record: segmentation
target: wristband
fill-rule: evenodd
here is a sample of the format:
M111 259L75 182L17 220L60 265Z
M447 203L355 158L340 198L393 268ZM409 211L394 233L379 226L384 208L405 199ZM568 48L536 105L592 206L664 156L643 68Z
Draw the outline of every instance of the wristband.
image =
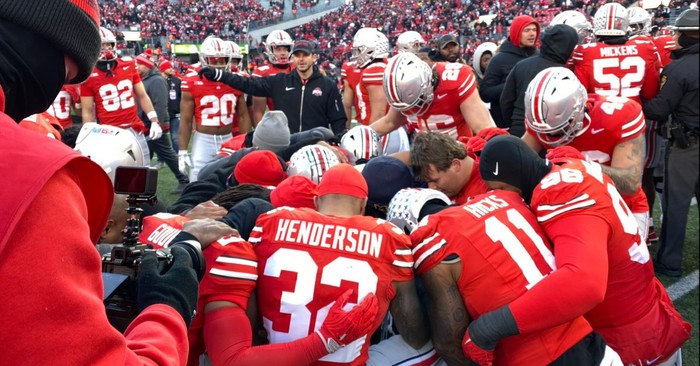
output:
M150 120L155 119L159 118L158 117L156 112L155 111L151 111L146 114L148 119Z

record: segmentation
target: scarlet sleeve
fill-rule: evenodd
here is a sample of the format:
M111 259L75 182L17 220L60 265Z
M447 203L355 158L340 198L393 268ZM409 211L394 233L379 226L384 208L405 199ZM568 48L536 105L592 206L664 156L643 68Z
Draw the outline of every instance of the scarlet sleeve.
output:
M13 345L0 352L0 364L12 364L21 359L23 363L36 365L49 364L82 365L148 364L179 365L184 363L187 352L186 325L175 310L165 305L155 305L145 310L129 328L125 337L109 324L102 300L103 290L100 256L90 238L89 215L85 197L81 192L79 178L66 169L61 169L49 180L28 207L9 239L9 244L0 257L0 286L3 290L3 300L0 306L0 322L4 329L14 329L22 333L22 337L12 332L0 332L0 342ZM65 352L79 344L80 352Z
M643 82L640 93L641 97L645 100L650 100L654 98L658 92L659 88L659 80L661 67L661 63L658 54L655 49L655 47L652 43L641 49L645 52L644 56L646 60L646 68Z
M240 308L232 306L218 309L205 314L204 327L204 336L208 354L214 366L224 366L293 365L310 365L328 353L319 336L313 333L306 337L292 342L266 345L252 347L252 332L249 320L244 311Z
M96 94L94 94L93 86L91 82L91 78L88 78L84 83L80 85L80 96L91 97L92 97Z
M568 214L551 220L544 228L547 235L553 243L557 269L539 282L529 291L510 304L510 308L517 323L520 333L528 333L538 331L558 325L571 320L585 313L604 300L608 274L607 244L609 232L609 226L601 217L584 214Z
M460 83L457 90L458 94L458 99L460 104L469 98L474 92L477 88L476 79L473 71L468 65L463 65L459 71L459 79Z

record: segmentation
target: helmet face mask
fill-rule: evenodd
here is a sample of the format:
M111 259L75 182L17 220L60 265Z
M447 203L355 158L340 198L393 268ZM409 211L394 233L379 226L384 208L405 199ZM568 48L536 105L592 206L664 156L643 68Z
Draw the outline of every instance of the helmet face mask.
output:
M579 44L591 42L593 34L593 27L587 19L585 15L575 10L567 10L555 16L548 26L552 26L558 24L565 24L571 26L576 30L579 37Z
M434 98L432 81L433 75L433 71L431 67L415 55L411 53L401 53L389 59L384 72L383 81L384 92L391 107L405 115L415 115L419 116L425 114L430 107Z
M628 36L629 21L627 9L617 3L606 3L599 8L595 14L593 22L595 36Z
M237 67L240 63L243 57L241 49L239 45L232 41L227 41L227 43L231 48L231 66L233 67Z
M116 38L113 32L103 27L99 28L101 39L101 50L100 55L98 61L111 61L117 58L116 49Z
M397 39L396 44L398 52L410 52L416 54L418 50L426 45L425 41L419 33L415 31L407 31L400 34Z
M569 69L562 67L552 67L539 72L530 83L525 93L525 122L528 128L537 135L540 142L549 147L554 147L569 144L582 131L585 114L585 107L587 99L587 93L575 75Z
M651 17L649 13L645 10L638 7L628 8L629 28L629 35L651 35Z
M225 70L229 69L232 55L231 48L226 42L216 37L208 37L203 42L200 48L199 56L202 67L210 67Z
M389 56L389 43L388 39L384 34L373 28L362 28L357 32L353 38L353 46L351 50L351 61L355 62L355 66L359 68L363 68L376 59L382 59Z
M278 65L288 65L291 54L291 50L294 43L290 35L286 32L282 30L275 30L267 36L265 43L266 54L270 63ZM285 48L278 48L283 47Z

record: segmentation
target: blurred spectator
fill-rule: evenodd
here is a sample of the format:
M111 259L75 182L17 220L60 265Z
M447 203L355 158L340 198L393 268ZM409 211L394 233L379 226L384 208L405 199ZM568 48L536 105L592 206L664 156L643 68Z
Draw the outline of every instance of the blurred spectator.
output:
M479 91L482 98L485 102L491 103L490 112L497 126L503 128L507 128L511 126L504 121L500 105L500 97L504 87L506 79L511 70L517 62L533 55L537 51L536 44L540 31L540 25L531 17L527 15L522 15L514 19L510 29L509 38L502 43L499 48L498 54L492 58L483 78Z

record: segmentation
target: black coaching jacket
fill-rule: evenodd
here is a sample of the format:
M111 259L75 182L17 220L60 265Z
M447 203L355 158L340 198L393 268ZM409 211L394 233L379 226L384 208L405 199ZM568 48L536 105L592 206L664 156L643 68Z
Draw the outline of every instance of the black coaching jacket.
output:
M265 77L256 77L248 78L226 72L222 78L222 82L234 88L254 96L272 98L274 109L283 111L288 119L288 125L291 133L305 131L315 127L323 127L330 128L336 136L344 131L347 118L343 108L340 94L337 85L330 79L321 74L318 67L314 64L312 76L304 83L297 72L281 73Z

